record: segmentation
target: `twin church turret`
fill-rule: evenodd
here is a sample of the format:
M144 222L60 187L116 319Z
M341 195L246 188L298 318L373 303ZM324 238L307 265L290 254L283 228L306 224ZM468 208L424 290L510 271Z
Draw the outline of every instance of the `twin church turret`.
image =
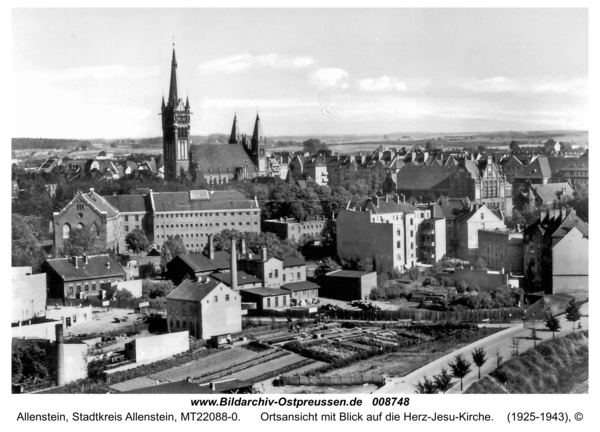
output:
M190 145L190 120L191 114L189 100L186 96L185 104L178 96L177 83L177 63L175 49L173 48L169 94L166 104L163 96L161 109L163 136L164 175L166 180L174 180L192 171L192 167L199 165L195 159L210 157L213 152L209 151L203 152L203 148L208 149L207 145L199 145L192 149ZM260 118L257 112L252 138L248 139L246 135L239 132L237 121L237 115L235 115L229 144L242 146L253 166L254 176L265 176L269 174L267 165L266 152L266 139L263 135ZM233 174L231 180L243 172L244 178L248 178L248 160L239 162L240 167L235 167L238 174ZM207 164L215 170L221 171L223 169L231 170L231 160L227 167L220 167L216 160L217 164ZM239 159L239 152L232 152L233 159Z

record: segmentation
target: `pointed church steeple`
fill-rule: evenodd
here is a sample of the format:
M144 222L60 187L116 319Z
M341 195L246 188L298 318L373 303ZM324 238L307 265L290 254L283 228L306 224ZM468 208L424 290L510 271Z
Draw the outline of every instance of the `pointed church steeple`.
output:
M177 64L175 51L175 47L173 46L172 68L171 73L170 85L168 103L173 106L177 106L178 101L177 82L177 78L176 74L177 68Z
M185 109L188 110L190 109L189 98L190 97L186 96L186 102Z
M237 144L238 142L238 136L239 132L238 131L237 120L237 116L238 115L234 114L234 117L232 129L229 141L229 144Z
M162 103L161 108L164 109L165 107L165 102L164 95L163 93L162 99Z
M253 142L258 142L263 135L260 119L258 113L257 113L252 139Z

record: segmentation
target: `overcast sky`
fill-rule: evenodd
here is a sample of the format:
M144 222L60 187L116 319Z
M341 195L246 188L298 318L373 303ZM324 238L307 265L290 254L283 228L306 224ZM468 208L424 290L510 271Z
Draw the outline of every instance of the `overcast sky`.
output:
M189 96L193 114L191 126L192 134L229 133L235 110L243 132L251 133L257 106L265 135L382 134L396 132L458 132L504 130L588 129L588 15L586 9L293 9L124 9L14 9L12 19L12 137L92 138L147 137L162 135L159 113L162 94L168 95L172 41L175 36L180 97Z

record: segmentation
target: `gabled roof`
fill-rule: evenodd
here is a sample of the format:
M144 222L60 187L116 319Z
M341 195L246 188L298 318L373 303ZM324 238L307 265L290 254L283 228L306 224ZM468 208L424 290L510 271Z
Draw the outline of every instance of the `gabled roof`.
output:
M397 174L397 188L405 190L421 190L438 189L444 181L450 178L456 171L456 167L451 167L435 165L427 166L419 166L409 165L403 167Z
M44 263L49 267L66 281L106 277L121 277L127 274L122 267L108 255L104 254L105 255L87 256L88 261L87 265L81 257L77 258L77 269L70 258L65 258L49 259Z
M257 295L264 297L272 296L289 295L289 291L284 290L275 288L264 288L253 288L243 289L239 292Z
M305 266L306 262L302 259L293 257L284 257L282 261L283 261L283 266L284 268L288 267L301 266Z
M467 213L458 216L454 221L459 222L465 221L467 222L471 220L474 216L476 214L483 209L483 211L498 219L498 221L503 221L502 213L488 209L486 205L482 205L477 208L473 208L472 210ZM485 221L489 220L486 217Z
M219 281L212 279L206 279L202 278L201 280L196 280L186 279L169 294L166 298L168 300L176 300L200 302L220 285L224 285Z
M193 161L198 164L198 170L208 173L209 171L216 172L219 170L233 170L247 166L249 170L256 170L257 168L248 152L244 148L243 144L203 144L199 145L194 145L190 146Z
M369 211L376 214L402 213L414 213L417 209L416 207L404 202L400 202L398 197L389 197L387 203L384 197L373 197L359 203L349 203L348 209L350 210L367 212Z
M216 251L214 254L214 259L212 260L207 256L201 253L189 254L179 254L176 258L180 259L192 269L195 273L222 270L230 268L230 264L231 255L225 251Z
M553 200L571 196L574 194L574 190L569 183L550 183L548 184L531 185L531 188L537 197L545 203L553 202Z
M293 292L309 290L317 289L321 288L317 285L311 282L307 281L301 281L299 282L295 282L287 283L281 286L282 291L283 290L287 290Z
M192 199L193 195L188 192L163 192L159 193L153 192L152 196L155 212L193 211L212 210L233 210L257 208L254 202L245 198L240 192L233 190L227 190L225 191L208 191L208 199Z
M147 195L118 195L114 196L103 196L111 205L119 210L119 212L152 212L150 200Z
M258 283L262 283L262 280L252 275L250 275L242 271L237 271L237 281L238 285L253 284ZM209 276L218 281L223 283L228 286L231 286L231 271L226 273L214 273Z
M373 272L349 271L351 270L339 270L328 273L326 276L334 277L355 278L360 278L366 275L372 274Z

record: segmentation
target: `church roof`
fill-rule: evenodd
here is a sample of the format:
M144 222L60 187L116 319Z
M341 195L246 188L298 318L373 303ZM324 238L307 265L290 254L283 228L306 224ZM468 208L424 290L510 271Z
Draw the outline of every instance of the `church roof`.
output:
M247 153L242 144L203 144L199 145L193 145L189 147L192 154L193 161L198 164L198 169L203 172L211 171L216 172L220 169L224 170L241 168L246 164L250 170L256 170L257 168L249 154Z
M257 114L254 129L252 137L252 140L257 140L264 136L263 133L260 119L258 113Z

